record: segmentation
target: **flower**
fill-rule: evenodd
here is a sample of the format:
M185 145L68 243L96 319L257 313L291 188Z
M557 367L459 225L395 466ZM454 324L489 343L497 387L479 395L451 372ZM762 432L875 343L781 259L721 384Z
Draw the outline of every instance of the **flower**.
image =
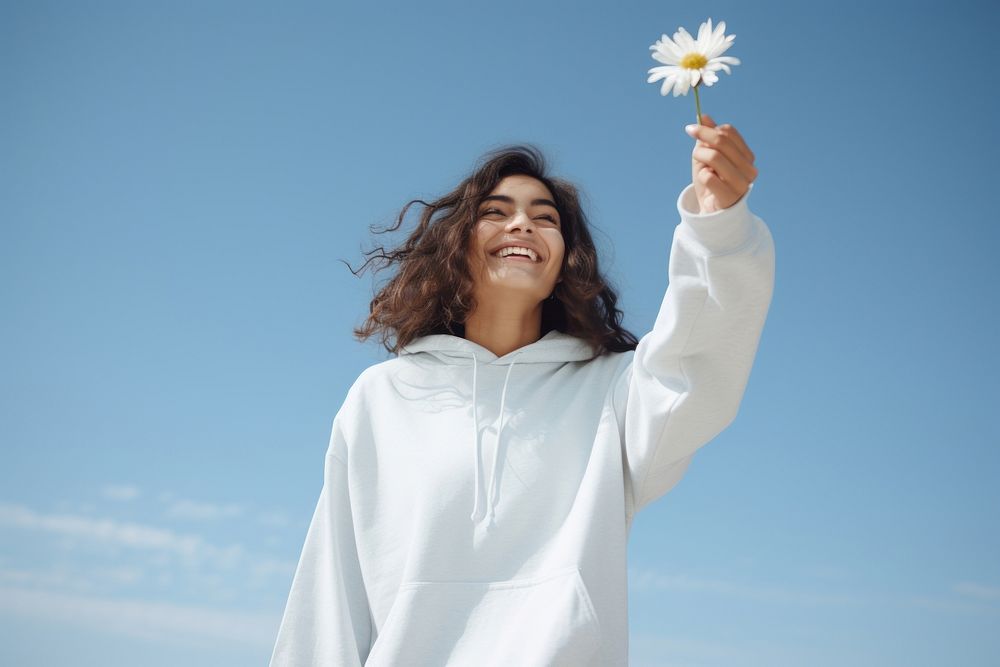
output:
M729 64L738 65L741 61L733 56L721 56L731 45L736 35L724 36L725 22L721 20L713 31L711 18L701 24L696 41L683 27L679 27L672 40L666 34L649 48L653 50L652 57L665 65L649 69L648 84L663 79L660 94L665 97L672 88L674 97L687 94L689 87L694 87L696 96L698 84L702 82L708 87L718 81L716 73L720 68L731 74Z

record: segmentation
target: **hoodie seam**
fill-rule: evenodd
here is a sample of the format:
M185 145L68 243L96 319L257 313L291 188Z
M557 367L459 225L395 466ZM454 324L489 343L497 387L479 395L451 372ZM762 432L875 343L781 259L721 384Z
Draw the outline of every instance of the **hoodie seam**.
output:
M339 456L331 452L327 452L327 454L326 454L328 458L332 458L339 462L341 464L345 466L347 466L348 465L346 461Z

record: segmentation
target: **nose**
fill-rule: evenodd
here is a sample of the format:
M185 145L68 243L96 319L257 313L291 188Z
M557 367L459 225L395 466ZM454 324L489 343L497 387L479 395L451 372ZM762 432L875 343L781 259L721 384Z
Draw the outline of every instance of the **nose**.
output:
M535 224L525 212L522 211L515 214L507 224L505 229L508 231L515 229L523 229L527 231L533 231Z

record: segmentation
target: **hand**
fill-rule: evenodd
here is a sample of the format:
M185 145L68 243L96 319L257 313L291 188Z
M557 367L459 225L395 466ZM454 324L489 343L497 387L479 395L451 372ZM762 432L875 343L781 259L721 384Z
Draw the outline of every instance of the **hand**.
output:
M688 133L697 140L692 153L692 180L700 207L700 213L711 213L730 207L748 191L750 183L756 179L758 171L753 164L755 157L736 128L727 123L718 127L708 114L701 114L702 124L694 126L694 133Z

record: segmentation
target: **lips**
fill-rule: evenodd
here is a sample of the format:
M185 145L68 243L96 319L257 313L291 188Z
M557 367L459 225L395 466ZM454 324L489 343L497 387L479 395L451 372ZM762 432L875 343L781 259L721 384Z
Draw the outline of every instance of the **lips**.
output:
M540 260L537 262L525 256L512 254L504 257L493 256L502 261L514 261L534 264L535 263L540 263Z
M530 249L538 259L534 260L527 258L523 259L532 263L543 263L545 259L544 255L536 244L527 240L515 239L511 239L499 246L494 248L489 252L490 256L496 256L496 254L506 248L513 247L520 247ZM506 257L501 257L498 259L508 259L515 255L509 255ZM516 259L512 261L518 261Z

